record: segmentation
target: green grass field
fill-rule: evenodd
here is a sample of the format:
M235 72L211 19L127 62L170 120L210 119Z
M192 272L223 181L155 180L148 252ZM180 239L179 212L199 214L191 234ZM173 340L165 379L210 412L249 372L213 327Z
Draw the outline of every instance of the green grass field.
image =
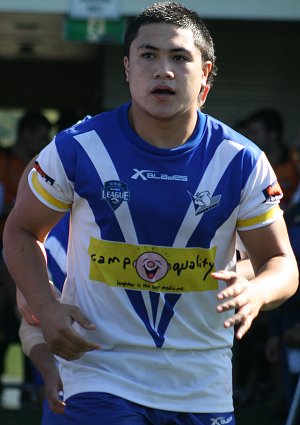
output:
M0 425L40 425L41 413L38 409L16 409L15 406L11 408L16 402L17 390L6 389L4 398L8 404L4 404L0 410ZM19 344L12 344L8 350L5 361L5 372L1 380L5 383L11 384L21 383L23 378L23 366L21 349ZM9 404L11 398L11 406Z
M8 352L6 356L5 367L5 374L8 378L11 377L18 378L21 380L23 376L23 370L22 359L21 348L19 344L11 344L10 348L9 346Z

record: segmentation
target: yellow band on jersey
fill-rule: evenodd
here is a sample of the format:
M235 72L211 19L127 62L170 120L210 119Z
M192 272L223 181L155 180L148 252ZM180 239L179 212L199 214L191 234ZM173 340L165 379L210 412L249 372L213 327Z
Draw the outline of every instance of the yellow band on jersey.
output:
M33 172L31 178L32 185L37 194L41 196L46 202L59 210L65 211L70 209L70 204L68 204L53 197L50 193L46 191L39 181L38 176L36 172Z
M264 213L255 217L243 220L238 220L237 223L237 228L242 229L242 228L251 227L261 223L271 221L279 217L279 215L282 215L282 211L277 203L276 205Z
M91 238L88 252L90 256L90 279L96 281L102 282L114 287L121 287L127 289L178 293L194 291L201 291L216 290L218 287L218 282L211 277L211 272L215 271L215 266L216 248L207 249L199 248L177 248L142 245L137 246L124 243L104 241L95 238Z

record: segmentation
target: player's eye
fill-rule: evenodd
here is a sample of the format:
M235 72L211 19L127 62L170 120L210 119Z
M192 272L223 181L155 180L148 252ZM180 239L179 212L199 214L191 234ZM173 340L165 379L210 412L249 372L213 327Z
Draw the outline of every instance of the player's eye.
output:
M150 59L154 57L154 54L151 52L144 52L142 55L142 57L146 59Z
M174 55L173 58L174 61L185 62L189 61L189 60L186 56L182 55Z

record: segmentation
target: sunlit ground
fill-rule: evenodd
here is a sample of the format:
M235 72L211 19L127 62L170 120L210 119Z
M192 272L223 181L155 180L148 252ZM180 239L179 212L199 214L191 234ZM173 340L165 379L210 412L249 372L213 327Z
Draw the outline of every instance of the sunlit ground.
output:
M20 409L20 393L21 395L20 385L23 379L23 370L21 353L21 349L19 344L11 344L6 355L5 366L5 372L1 379L4 387L1 399L1 407L9 409Z

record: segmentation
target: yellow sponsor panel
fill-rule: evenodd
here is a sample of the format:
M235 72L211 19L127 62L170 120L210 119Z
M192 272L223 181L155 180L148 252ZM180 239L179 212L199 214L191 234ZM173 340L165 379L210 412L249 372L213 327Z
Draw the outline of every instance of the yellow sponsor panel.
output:
M215 271L215 266L216 248L207 249L199 248L178 248L142 245L134 245L123 243L105 241L94 238L91 238L88 252L90 256L90 279L104 283L110 286L119 287L135 290L147 290L163 292L175 292L179 293L183 292L216 290L218 287L218 282L211 278L211 272Z

